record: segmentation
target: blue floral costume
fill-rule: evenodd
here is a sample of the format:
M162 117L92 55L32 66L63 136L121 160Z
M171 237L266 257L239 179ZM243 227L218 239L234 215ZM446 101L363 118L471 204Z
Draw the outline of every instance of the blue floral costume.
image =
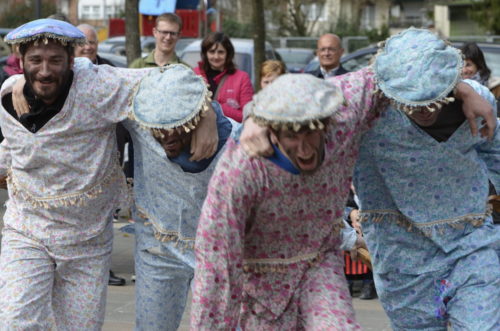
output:
M488 178L496 187L500 187L500 134L498 125L492 142L471 135L467 122L463 123L446 142L438 142L411 121L407 115L389 106L372 130L363 137L354 177L354 183L359 199L365 237L372 256L376 286L382 304L392 323L394 330L446 330L448 320L455 330L500 330L500 262L494 249L500 242L500 227L494 227L486 205L488 193ZM474 82L466 81L472 86L496 108L494 96Z
M194 275L195 262L193 249L198 220L210 178L221 150L231 132L233 126L240 126L222 115L222 111L217 103L212 103L217 115L219 139L218 153L212 158L198 162L187 161L190 156L189 151L184 151L177 158L168 158L162 147L150 131L131 121L125 121L124 125L130 133L133 140L135 150L134 167L135 176L133 217L135 221L136 246L135 253L136 285L136 330L177 330L183 315L191 281Z

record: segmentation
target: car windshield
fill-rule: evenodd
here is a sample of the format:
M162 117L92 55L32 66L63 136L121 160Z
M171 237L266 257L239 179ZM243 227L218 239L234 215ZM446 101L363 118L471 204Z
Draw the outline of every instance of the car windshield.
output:
M249 54L235 53L234 60L235 65L236 64L237 68L246 72L252 77L252 67L251 58ZM198 62L201 60L199 51L187 51L182 54L181 59L193 68L198 66Z
M309 62L313 56L312 50L311 52L307 52L281 51L279 53L285 63L296 63L305 64Z
M369 54L364 54L357 57L354 57L350 59L343 62L342 61L342 66L348 71L356 71L362 68L363 67L367 66L374 55L374 53L367 53Z
M496 77L500 77L500 48L497 50L482 48L483 52L487 66L489 67L491 71L491 75Z

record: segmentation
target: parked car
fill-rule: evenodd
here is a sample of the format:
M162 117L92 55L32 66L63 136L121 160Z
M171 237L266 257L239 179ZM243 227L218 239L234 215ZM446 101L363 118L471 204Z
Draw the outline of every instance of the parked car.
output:
M127 60L125 56L108 53L101 53L99 50L98 54L100 57L105 58L105 59L110 61L114 66L119 67L126 68L127 66Z
M290 73L296 73L303 72L305 67L315 55L313 49L301 48L277 48L276 51L281 57L282 61L285 63L287 68Z
M343 56L340 61L344 68L349 71L355 71L369 64L369 63L373 56L377 53L378 49L376 46L370 46L358 50L352 53ZM477 43L483 52L487 65L492 71L491 76L500 77L500 44L490 43ZM304 71L313 71L319 67L319 59L316 57L309 62ZM463 43L461 42L452 42L451 44L455 47L460 48Z
M126 49L125 44L126 40L125 36L119 36L115 37L111 37L99 43L99 52L103 53L107 53L119 55L124 56L126 55ZM155 48L155 41L154 37L150 36L141 36L140 38L142 54L144 56Z
M253 68L254 68L254 45L252 39L245 39L233 38L231 41L235 49L234 61L238 69L242 70L248 73L251 79L252 83L254 83L255 75ZM194 68L194 67L198 66L198 62L201 61L201 44L202 40L197 40L189 44L180 55L181 60L185 62ZM266 59L277 59L273 48L269 42L266 42L265 51Z

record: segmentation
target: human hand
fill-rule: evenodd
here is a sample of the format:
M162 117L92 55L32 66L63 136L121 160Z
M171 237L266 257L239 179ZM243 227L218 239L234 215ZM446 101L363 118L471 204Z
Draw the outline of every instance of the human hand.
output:
M483 118L482 122L483 126L479 131L482 137L487 137L488 139L492 139L496 125L496 117L493 111L491 104L481 96L475 92L473 88L464 82L459 82L456 87L455 92L455 97L463 102L462 108L463 112L469 123L472 135L476 136L478 132L476 121L479 117Z
M354 261L357 261L358 259L358 249L360 248L367 249L366 243L363 237L358 233L356 241L354 245L350 251L349 251L351 259Z
M19 119L23 114L30 112L29 106L24 96L23 91L26 81L23 75L16 82L13 86L12 95L12 99L13 105Z
M250 157L269 156L274 153L273 149L269 141L268 136L269 131L268 128L259 125L251 118L245 119L243 130L240 136L240 142L243 149Z
M216 120L217 118L215 112L209 103L209 110L201 115L201 119L193 133L191 143L190 151L192 155L189 161L199 161L203 159L210 158L217 150L219 140Z

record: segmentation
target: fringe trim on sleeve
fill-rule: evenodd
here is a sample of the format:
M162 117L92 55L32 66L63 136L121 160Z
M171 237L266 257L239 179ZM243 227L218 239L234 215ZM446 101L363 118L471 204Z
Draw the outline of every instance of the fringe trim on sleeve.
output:
M463 229L467 222L475 227L479 227L483 225L485 219L491 215L492 210L490 205L488 205L484 213L476 214L469 214L459 217L451 219L445 219L422 223L417 223L412 221L404 215L393 210L368 210L360 212L360 222L365 222L370 221L376 223L384 221L394 222L408 231L412 231L415 229L422 232L426 237L430 237L437 232L439 235L443 235L448 227L451 227L455 229Z
M103 191L105 187L121 180L125 186L125 180L122 169L116 163L111 166L109 171L100 181L86 189L68 194L43 197L35 196L29 193L27 189L17 182L10 168L8 172L8 187L11 192L13 197L17 197L27 202L36 208L40 208L47 209L55 207L82 206L86 206L93 200L99 197Z

